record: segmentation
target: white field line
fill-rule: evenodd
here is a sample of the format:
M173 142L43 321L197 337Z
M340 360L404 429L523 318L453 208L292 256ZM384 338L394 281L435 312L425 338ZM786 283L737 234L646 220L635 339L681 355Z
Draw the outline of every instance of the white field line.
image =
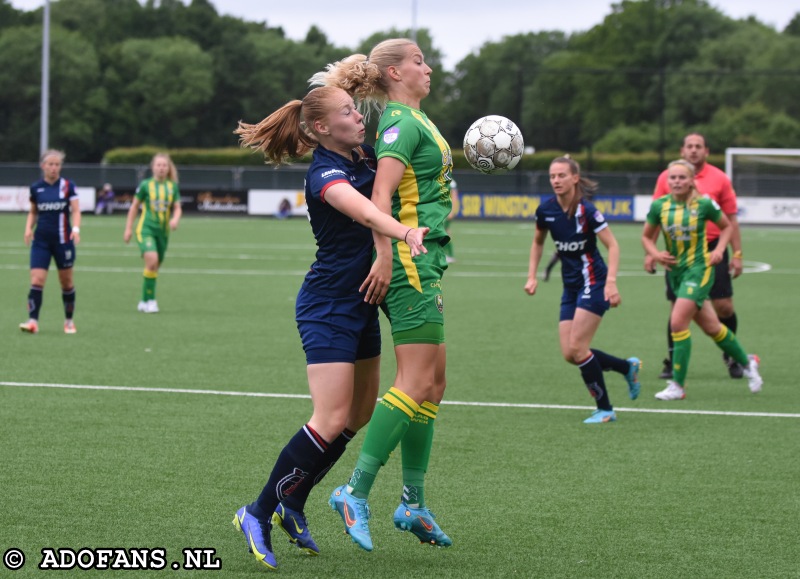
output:
M0 386L36 388L51 388L89 390L137 392L145 392L169 394L187 394L288 399L310 399L310 395L300 394L295 394L188 389L143 387L41 383L33 383L0 381ZM747 417L782 418L800 418L800 413L778 413L699 410L667 408L662 409L624 408L617 407L615 410L622 412L641 413L674 414ZM456 406L473 406L499 408L528 409L583 410L593 410L595 407L585 406L522 403L482 402L473 402L445 400L441 404Z

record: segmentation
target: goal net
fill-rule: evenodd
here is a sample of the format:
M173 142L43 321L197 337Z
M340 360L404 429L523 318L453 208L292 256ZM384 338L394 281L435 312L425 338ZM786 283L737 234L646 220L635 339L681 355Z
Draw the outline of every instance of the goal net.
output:
M725 155L726 159L726 172L731 181L738 197L791 197L800 198L800 149L746 148L728 148Z

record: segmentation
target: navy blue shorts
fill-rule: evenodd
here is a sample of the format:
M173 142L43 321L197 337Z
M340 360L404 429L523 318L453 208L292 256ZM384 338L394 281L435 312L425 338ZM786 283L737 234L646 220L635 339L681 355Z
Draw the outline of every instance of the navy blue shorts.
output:
M602 317L606 311L610 308L610 304L604 297L605 283L600 283L580 288L571 288L565 287L562 296L560 314L560 321L573 320L576 308L584 309Z
M357 360L373 358L380 355L381 347L381 337L377 306L363 302L363 293L340 298L333 298L312 293L301 288L296 301L296 320L306 358L308 364L330 363L337 362L353 363Z
M44 269L48 271L51 259L55 259L58 270L68 269L73 267L75 259L75 249L74 242L70 240L66 243L50 242L34 239L31 246L30 261L30 269Z

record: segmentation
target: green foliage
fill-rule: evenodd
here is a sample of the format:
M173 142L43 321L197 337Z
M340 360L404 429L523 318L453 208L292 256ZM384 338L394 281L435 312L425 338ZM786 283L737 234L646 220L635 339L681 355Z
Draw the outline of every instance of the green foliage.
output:
M264 165L265 161L263 155L249 149L237 148L169 149L153 146L143 146L139 147L118 148L107 151L104 156L103 162L109 164L149 164L152 158L157 152L166 151L177 165L210 165L231 166ZM309 156L291 161L299 163L311 161Z

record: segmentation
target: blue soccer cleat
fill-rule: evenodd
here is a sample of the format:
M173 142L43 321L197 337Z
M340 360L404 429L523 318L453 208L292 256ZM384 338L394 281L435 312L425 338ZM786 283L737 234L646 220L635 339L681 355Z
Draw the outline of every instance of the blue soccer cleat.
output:
M614 422L617 418L615 412L612 410L604 410L598 409L593 412L591 416L583 421L586 424L594 424Z
M300 550L309 555L315 556L319 554L319 549L315 542L311 536L305 516L300 512L295 511L286 507L280 503L272 516L272 525L282 529L288 536L291 543L297 546Z
M394 514L393 520L396 528L401 531L410 531L419 539L421 543L441 547L448 547L452 545L452 540L443 532L435 521L435 515L426 508L413 508L408 506L405 502L401 502Z
M356 544L367 551L373 551L373 545L369 529L368 522L370 514L366 499L359 499L348 493L345 485L335 488L329 500L330 507L340 514L345 524L345 531Z
M627 358L630 366L629 370L625 377L628 384L630 400L634 400L637 399L640 393L641 385L639 381L639 372L642 366L641 361L635 357Z
M237 511L233 520L233 525L244 534L249 549L260 563L271 569L277 569L277 563L272 549L270 536L271 528L271 522L263 522L257 519L247 511L247 506L241 508Z

